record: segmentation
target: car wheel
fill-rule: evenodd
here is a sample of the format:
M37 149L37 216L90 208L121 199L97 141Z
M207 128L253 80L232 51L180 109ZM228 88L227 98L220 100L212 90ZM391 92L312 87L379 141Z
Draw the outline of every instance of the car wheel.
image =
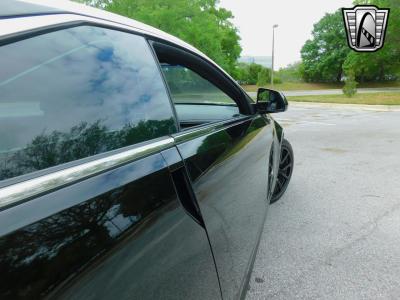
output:
M271 198L270 203L274 203L280 199L284 193L290 181L292 175L294 163L294 159L293 150L291 145L285 138L282 143L281 150L280 160L278 173L275 186L274 191Z

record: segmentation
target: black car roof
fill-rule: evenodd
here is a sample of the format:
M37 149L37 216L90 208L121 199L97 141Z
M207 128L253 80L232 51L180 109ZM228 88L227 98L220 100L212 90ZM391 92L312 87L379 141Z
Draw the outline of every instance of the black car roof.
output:
M59 13L64 12L56 8L30 3L20 1L12 0L0 0L0 18L28 15L45 14Z

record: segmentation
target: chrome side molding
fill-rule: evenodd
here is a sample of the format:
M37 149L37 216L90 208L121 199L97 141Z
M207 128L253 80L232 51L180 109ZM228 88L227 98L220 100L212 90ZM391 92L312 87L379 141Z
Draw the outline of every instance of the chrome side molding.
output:
M174 145L174 138L168 137L157 141L115 154L85 163L28 180L0 188L0 209L2 208L33 197L62 187L106 171L133 161L169 148Z

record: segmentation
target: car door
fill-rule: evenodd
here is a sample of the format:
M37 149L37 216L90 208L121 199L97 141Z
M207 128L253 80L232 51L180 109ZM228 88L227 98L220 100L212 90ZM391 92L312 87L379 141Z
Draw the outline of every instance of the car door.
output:
M181 131L173 135L179 151L183 158L195 192L211 243L220 279L223 297L227 299L239 298L244 291L269 202L268 196L268 164L273 138L273 131L271 120L266 116L249 113L249 103L239 88L217 68L195 54L188 51L158 42L152 43L164 73L176 109Z
M0 48L0 167L0 268L1 272L0 299L36 299L40 298L91 299L219 299L221 294L214 262L204 226L196 217L192 200L190 186L184 184L186 173L181 157L170 135L177 132L177 124L161 74L147 41L142 36L94 26L74 24L74 27L34 32L20 39L16 35L8 44L6 39Z

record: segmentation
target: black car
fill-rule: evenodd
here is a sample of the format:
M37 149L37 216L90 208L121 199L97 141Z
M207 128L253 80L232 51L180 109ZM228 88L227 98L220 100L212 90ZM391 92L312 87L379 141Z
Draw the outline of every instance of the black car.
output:
M1 0L0 8L0 299L60 298L65 299L235 299L244 296L269 203L278 200L288 185L293 169L293 154L290 144L284 139L282 127L268 114L287 110L288 103L282 93L260 88L256 104L232 78L202 53L174 37L136 21L73 3L47 6L18 1Z

